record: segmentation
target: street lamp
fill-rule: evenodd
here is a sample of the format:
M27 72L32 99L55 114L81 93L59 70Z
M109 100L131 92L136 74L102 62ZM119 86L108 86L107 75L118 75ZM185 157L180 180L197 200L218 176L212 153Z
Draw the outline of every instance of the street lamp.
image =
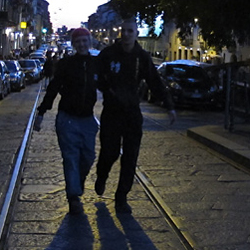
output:
M43 34L46 34L47 33L47 29L45 28L43 28L42 31Z
M46 42L46 41L45 37L47 32L47 28L42 28L43 38L44 42Z

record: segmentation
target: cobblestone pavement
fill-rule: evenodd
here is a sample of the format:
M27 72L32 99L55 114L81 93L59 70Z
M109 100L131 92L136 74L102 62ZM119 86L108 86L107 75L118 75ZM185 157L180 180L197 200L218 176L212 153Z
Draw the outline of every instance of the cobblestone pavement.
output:
M166 250L164 249L177 250L184 249L172 230L163 219L161 215L147 197L142 188L136 181L129 196L129 202L133 209L133 215L116 216L114 208L114 193L118 179L119 169L119 164L115 165L107 182L107 188L103 197L99 197L95 194L94 187L94 183L96 178L94 165L86 181L85 189L85 193L82 198L84 210L84 215L80 216L71 216L67 214L68 210L64 188L64 178L62 168L62 161L55 134L54 123L56 108L50 111L45 114L42 130L39 133L33 132L32 138L23 174L22 184L18 199L8 242L8 250L20 249L24 250L28 249L67 250L103 249L110 250L125 249ZM96 113L100 113L101 103L98 103ZM98 138L97 139L97 153L99 149Z
M183 232L189 232L190 240L195 243L196 249L217 250L245 250L250 249L249 237L250 231L250 188L250 176L242 171L238 170L210 151L202 145L195 142L177 131L172 130L164 131L155 131L152 129L151 122L146 120L144 126L144 135L138 163L139 167L144 171L153 185L172 211L173 217ZM168 121L164 118L164 114L159 114L158 118L158 122L162 125Z
M29 118L31 112L34 104L37 92L39 88L38 84L28 86L20 92L13 92L2 100L0 102L0 155L0 208L2 208L6 192L7 192L13 169L13 165L23 138L24 134Z
M132 216L116 217L114 210L114 196L119 170L119 164L115 165L108 180L105 196L99 197L94 193L95 169L95 164L86 182L85 194L82 198L84 205L84 216L67 216L68 209L64 189L64 181L61 156L57 144L54 128L54 122L56 109L45 114L42 131L33 133L28 155L23 174L22 183L8 242L8 250L28 249L65 250L105 249L168 250L174 249L179 250L184 249L169 226L165 223L160 214L146 196L139 184L135 183L129 197L129 202L133 210ZM250 198L249 194L250 182L250 176L236 169L222 159L208 151L207 148L175 130L162 128L168 121L164 112L157 113L157 124L151 119L146 118L151 114L145 112L144 132L138 164L138 168L142 170L172 212L171 216L176 222L178 226L194 245L196 249L213 250L250 250L249 236L250 230ZM100 112L101 104L97 103L96 114ZM142 104L143 110L148 104ZM99 148L97 137L97 153Z

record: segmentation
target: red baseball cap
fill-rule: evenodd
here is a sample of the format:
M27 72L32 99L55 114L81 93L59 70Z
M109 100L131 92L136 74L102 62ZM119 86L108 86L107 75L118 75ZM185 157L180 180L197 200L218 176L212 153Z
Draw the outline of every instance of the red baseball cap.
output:
M71 35L71 41L75 40L77 37L82 36L90 36L91 34L89 30L85 28L78 28L74 30Z

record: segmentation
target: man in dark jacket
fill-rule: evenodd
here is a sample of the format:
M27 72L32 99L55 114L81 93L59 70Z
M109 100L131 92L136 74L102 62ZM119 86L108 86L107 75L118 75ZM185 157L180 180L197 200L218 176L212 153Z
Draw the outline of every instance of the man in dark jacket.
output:
M105 190L105 184L113 163L119 158L121 145L122 145L121 166L119 183L115 195L115 208L117 213L131 213L132 211L127 202L127 194L131 189L133 182L142 134L142 124L143 120L139 105L139 85L141 80L145 79L149 87L154 94L163 101L169 112L170 122L172 123L176 120L176 115L170 95L164 87L148 53L142 49L136 40L138 33L136 22L133 18L123 21L120 42L119 40L113 45L102 50L98 56L99 62L99 72L98 87L103 93L104 102L103 103L103 110L101 116L101 123L100 134L101 148L99 158L97 165L97 179L95 185L95 190L98 195L102 195Z
M46 93L42 102L38 109L38 113L34 125L34 129L40 131L43 116L47 110L51 109L55 98L59 92L61 96L58 108L58 113L56 119L56 131L60 148L62 153L67 197L69 204L69 212L73 214L82 213L82 205L79 198L83 193L84 189L84 181L89 172L95 158L95 139L98 127L95 117L93 115L93 108L96 101L96 79L94 58L90 55L89 50L91 42L90 33L87 29L81 28L73 30L72 37L72 44L78 53L74 55L66 58L59 61L53 78L48 85Z
M53 69L54 65L53 67L52 52L50 51L48 52L47 53L47 58L44 65L43 69L44 77L44 88L46 91L47 86L53 75Z

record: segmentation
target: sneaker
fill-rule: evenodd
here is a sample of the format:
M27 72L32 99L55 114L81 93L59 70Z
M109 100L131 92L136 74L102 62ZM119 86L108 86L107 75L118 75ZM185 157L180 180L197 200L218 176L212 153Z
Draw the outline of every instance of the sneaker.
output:
M75 215L78 214L83 213L83 208L82 203L78 200L71 200L73 201L69 201L69 212L71 215Z
M99 195L103 195L103 194L105 190L105 186L106 180L102 179L99 177L97 177L97 179L95 183L95 190L98 196Z
M132 210L130 206L127 202L123 202L125 203L116 203L115 206L116 213L131 214L132 214Z

